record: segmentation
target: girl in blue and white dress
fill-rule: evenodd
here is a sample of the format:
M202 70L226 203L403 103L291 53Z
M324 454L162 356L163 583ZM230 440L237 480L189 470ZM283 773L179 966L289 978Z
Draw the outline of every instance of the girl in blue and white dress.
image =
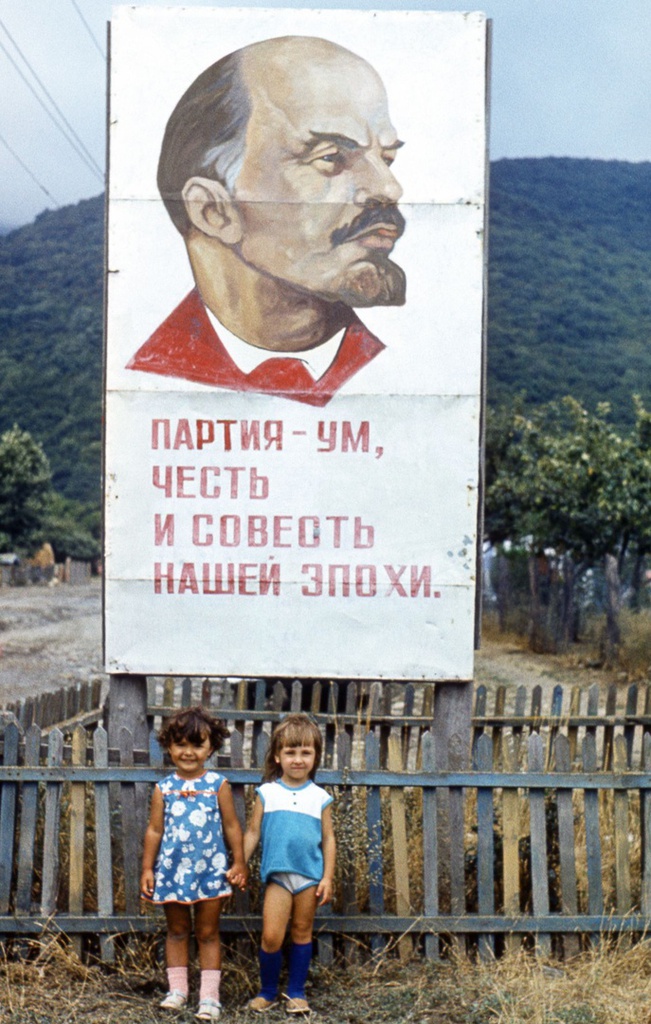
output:
M235 810L229 783L215 770L205 770L205 762L222 744L228 732L225 726L198 705L178 712L165 723L159 735L161 746L168 752L176 770L155 786L152 797L149 822L145 836L140 887L144 899L163 905L167 921L166 955L169 992L160 1005L164 1009L180 1010L187 1002L188 988L189 939L193 929L192 909L194 905L194 931L197 942L201 971L199 1005L196 1017L201 1020L217 1020L220 1012L221 949L219 923L223 899L232 893L231 884L243 888L248 874L243 855L242 831ZM227 847L232 855L232 865L229 869Z
M266 886L263 909L263 931L259 956L261 980L261 993L249 1002L248 1008L259 1013L267 1011L277 999L284 938L289 922L291 940L286 1012L292 1014L307 1014L311 1011L304 992L312 951L313 925L317 905L328 903L332 897L336 850L331 808L332 797L313 781L321 759L322 739L318 728L306 714L289 714L274 730L264 764L264 783L258 788L254 809L244 837L244 852L247 863L261 838L262 843L261 876Z

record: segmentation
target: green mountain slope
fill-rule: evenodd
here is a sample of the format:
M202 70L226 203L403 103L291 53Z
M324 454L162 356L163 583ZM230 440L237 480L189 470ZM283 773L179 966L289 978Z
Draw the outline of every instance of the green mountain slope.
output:
M0 239L0 434L16 422L42 443L52 465L55 488L67 496L86 501L99 501L101 456L102 306L103 280L103 197L99 197L37 217L35 222Z
M591 407L604 398L612 401L615 420L631 422L631 394L638 391L651 406L651 165L551 158L496 161L491 168L488 394L490 404L507 402L522 392L530 403L539 403L570 393ZM0 433L16 422L42 442L53 466L55 487L69 498L99 500L101 394L103 199L98 197L58 211L43 213L35 222L0 239Z
M565 159L500 160L491 167L491 205L488 374L490 403L499 404L521 391L530 403L541 403L570 393L591 407L605 398L612 402L614 418L623 423L632 421L631 393L638 392L651 401L651 165Z

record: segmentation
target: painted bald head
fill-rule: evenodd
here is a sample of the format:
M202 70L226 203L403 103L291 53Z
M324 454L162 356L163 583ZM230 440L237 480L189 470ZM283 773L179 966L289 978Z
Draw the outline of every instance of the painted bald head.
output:
M224 57L201 74L184 94L169 119L162 146L158 174L159 189L173 222L185 237L195 231L185 198L190 182L217 182L227 191L237 215L238 229L225 240L250 267L308 293L352 306L399 305L405 301L405 275L388 257L406 225L397 205L402 192L391 167L401 144L389 117L386 93L379 75L366 61L344 48L317 37L284 37L253 44Z

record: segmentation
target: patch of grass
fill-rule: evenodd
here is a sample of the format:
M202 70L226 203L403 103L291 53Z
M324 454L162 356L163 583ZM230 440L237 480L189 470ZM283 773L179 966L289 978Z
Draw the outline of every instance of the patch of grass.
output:
M326 968L314 962L307 993L317 1019L336 1024L527 1024L648 1024L651 1020L651 941L630 945L605 942L560 967L523 951L483 963L459 956L435 964L415 957L405 964L391 953L360 964ZM171 1018L157 1007L164 992L164 971L152 955L151 939L148 946L136 938L112 968L83 965L62 937L23 942L0 957L0 1020L13 1024L158 1024ZM254 960L226 949L222 993L224 1020L238 1024L252 1020L244 1005L257 986L257 965ZM269 1024L276 1024L285 1018L282 1001L265 1017ZM189 1024L194 1020L192 1001L188 1009L174 1018L175 1024ZM196 992L197 974L192 975L191 991Z

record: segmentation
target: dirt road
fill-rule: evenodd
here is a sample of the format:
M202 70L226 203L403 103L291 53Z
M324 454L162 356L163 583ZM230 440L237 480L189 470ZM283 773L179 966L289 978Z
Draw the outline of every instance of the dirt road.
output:
M81 585L6 587L0 588L0 705L35 694L49 691L102 676L101 628L101 582L94 578L90 583Z

